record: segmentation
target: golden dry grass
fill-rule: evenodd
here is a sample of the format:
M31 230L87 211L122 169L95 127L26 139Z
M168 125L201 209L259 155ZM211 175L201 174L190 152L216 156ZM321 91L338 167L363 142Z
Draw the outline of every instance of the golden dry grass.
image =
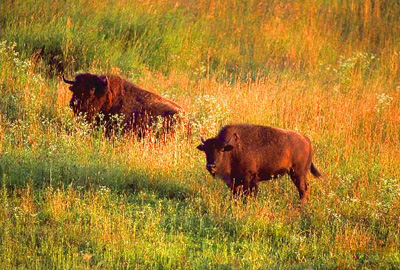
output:
M399 30L398 1L227 1L103 1L81 0L72 2L57 1L49 5L32 1L3 1L0 5L5 12L0 23L3 41L0 46L0 183L0 269L349 269L395 269L399 267L400 169L400 117ZM221 126L229 123L253 123L293 129L310 137L315 150L314 162L323 175L321 179L310 178L312 192L309 204L300 209L295 188L288 178L262 184L260 195L245 202L232 200L222 182L212 179L204 169L204 157L196 148L201 136L214 136ZM194 121L191 137L182 130L162 143L151 137L140 141L128 136L106 137L101 130L76 119L68 106L71 93L56 75L54 59L62 60L67 76L83 71L118 74L181 104Z

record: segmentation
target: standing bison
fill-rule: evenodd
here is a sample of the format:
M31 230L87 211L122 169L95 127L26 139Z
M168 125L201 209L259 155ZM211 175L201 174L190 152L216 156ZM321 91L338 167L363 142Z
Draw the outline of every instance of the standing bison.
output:
M100 122L99 113L105 117L101 120L108 124L108 129L111 129L110 120L113 115L122 115L123 119L122 124L126 129L130 129L142 136L158 118L162 118L164 131L170 128L176 114L183 111L181 107L174 102L164 98L157 94L141 88L141 87L118 76L112 75L97 75L87 73L77 75L74 81L63 78L65 83L71 84L70 89L73 93L70 104L76 116L80 113L84 113L88 121Z
M300 196L300 200L302 204L307 201L310 190L307 180L307 174L309 170L315 177L320 177L320 174L312 162L312 156L313 152L310 140L306 137L298 133L293 131L257 125L249 125L243 124L239 125L228 125L222 128L217 137L204 140L202 137L202 144L197 147L200 150L205 152L207 161L206 168L213 177L221 178L232 191L235 195L242 190L245 195L251 192L257 193L258 189L258 182L268 180L285 174L289 175L296 186Z

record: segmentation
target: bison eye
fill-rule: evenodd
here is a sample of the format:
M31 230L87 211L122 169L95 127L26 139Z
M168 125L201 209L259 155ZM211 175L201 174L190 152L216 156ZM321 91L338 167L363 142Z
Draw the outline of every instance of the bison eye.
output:
M231 145L227 145L223 147L225 148L222 149L222 152L227 152L232 150L233 148L233 146Z

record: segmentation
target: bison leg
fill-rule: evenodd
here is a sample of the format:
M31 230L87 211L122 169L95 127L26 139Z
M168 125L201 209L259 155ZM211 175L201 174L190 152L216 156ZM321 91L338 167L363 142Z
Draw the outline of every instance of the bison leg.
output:
M241 182L236 180L238 179L233 178L232 180L230 179L225 181L226 184L231 191L233 196L235 197L242 193L243 187L240 183Z
M252 180L246 178L244 181L243 186L243 195L248 195L250 192L250 181Z
M252 194L254 194L254 197L256 197L258 193L258 183L256 182L254 183L252 183L252 185L250 187Z
M253 194L256 198L258 191L258 181L257 177L255 173L248 173L244 181L243 188L244 195L248 195Z
M303 204L307 202L309 195L310 191L309 184L308 184L306 176L303 174L296 174L293 172L291 172L290 176L297 189L299 193L300 199L300 203Z
M243 192L243 186L241 185L237 185L232 188L232 193L234 197L240 196Z

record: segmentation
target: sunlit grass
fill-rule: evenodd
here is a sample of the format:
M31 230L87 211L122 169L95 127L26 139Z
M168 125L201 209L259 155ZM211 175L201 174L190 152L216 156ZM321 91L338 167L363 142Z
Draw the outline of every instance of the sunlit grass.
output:
M166 1L81 1L57 1L51 4L40 4L36 1L3 1L0 5L2 10L0 56L0 269L354 269L397 269L400 264L400 141L399 22L397 1L269 1L265 2L211 1L180 2ZM196 149L201 136L214 136L222 125L228 123L253 123L293 129L309 136L315 149L314 162L323 175L321 179L310 178L311 188L310 202L301 210L296 189L288 177L261 184L260 195L245 202L232 199L222 181L214 180L206 173L204 156ZM183 126L163 141L152 136L139 141L127 135L106 137L101 129L74 117L68 106L71 94L67 86L57 77L59 60L65 72L71 75L81 71L118 74L181 104L192 122L191 136Z

